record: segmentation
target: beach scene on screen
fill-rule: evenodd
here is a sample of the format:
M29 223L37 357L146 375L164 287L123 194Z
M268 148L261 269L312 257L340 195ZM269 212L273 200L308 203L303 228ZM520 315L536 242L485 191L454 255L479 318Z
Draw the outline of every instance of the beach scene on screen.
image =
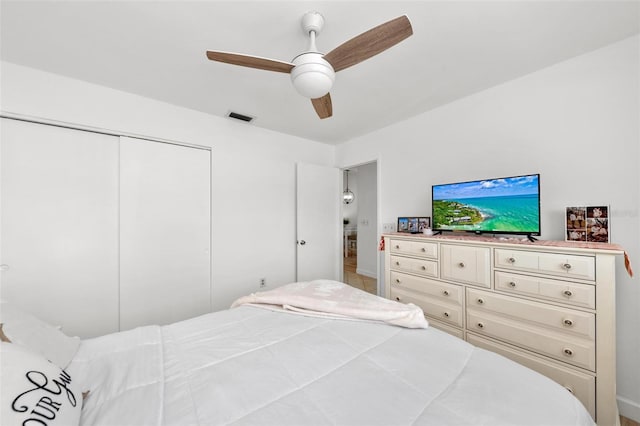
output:
M488 232L504 232L533 233L539 232L539 176L535 175L523 176L433 186L433 215L434 229Z

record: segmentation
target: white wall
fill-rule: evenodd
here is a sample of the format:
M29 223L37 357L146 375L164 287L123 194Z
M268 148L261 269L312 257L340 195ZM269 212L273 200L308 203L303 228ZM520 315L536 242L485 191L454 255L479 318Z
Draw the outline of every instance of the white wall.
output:
M369 163L357 167L356 179L358 191L356 195L359 200L357 215L358 240L357 255L357 266L356 273L377 279L377 234L377 163Z
M639 150L640 38L636 36L479 93L351 141L338 147L336 154L338 164L357 164L373 157L381 161L381 223L392 222L407 212L431 212L430 188L432 184L533 173L541 173L541 214L543 239L564 239L564 210L565 206L607 204L611 206L612 241L624 246L638 270L640 266L640 233L639 220L640 198ZM628 277L620 258L617 267L617 377L619 403L622 414L640 422L640 332L640 279Z
M2 111L130 133L212 147L212 260L213 310L226 309L235 298L258 290L258 279L266 276L268 287L295 281L295 163L299 161L324 165L334 165L334 147L258 128L247 124L213 116L111 89L8 63L1 62Z

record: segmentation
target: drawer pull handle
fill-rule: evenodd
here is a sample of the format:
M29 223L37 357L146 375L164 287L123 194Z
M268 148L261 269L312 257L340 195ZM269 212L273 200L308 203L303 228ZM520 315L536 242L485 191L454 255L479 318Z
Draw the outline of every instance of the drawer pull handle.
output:
M507 260L508 262L512 264L516 262L516 259L513 257L509 257Z
M573 351L571 349L567 348L566 347L563 351L563 353L567 356L571 356L573 355Z
M422 252L426 252L426 248L422 247L421 250Z
M480 322L478 324L477 322L477 327L482 329L483 327L484 329L484 324Z
M516 287L516 283L512 281L508 283L508 285L513 288L515 288Z
M426 269L426 265L425 267L424 265L420 268L424 271L426 271L427 267Z
M466 265L462 262L458 263L458 265L460 268L464 268L465 266Z
M400 247L401 246L397 245L396 244L395 249L400 249Z
M395 262L396 266L399 266L401 264L399 263L401 262L397 261Z
M484 300L482 298L478 298L477 301L478 304L484 304Z
M566 390L573 394L574 394L574 390L569 386L564 386Z
M444 290L443 293L444 296L449 296L449 292L446 290Z
M448 312L445 312L443 313L444 317L448 318L450 315Z
M573 295L571 291L569 290L565 290L563 293L565 296L570 297Z
M562 267L567 270L570 270L572 267L572 265L568 263L564 263L563 265L562 263Z
M395 281L395 282L399 284L401 282L400 279L396 278Z
M400 302L400 297L396 297L396 301Z
M564 319L563 322L564 325L567 326L571 326L573 325L573 321L570 319Z

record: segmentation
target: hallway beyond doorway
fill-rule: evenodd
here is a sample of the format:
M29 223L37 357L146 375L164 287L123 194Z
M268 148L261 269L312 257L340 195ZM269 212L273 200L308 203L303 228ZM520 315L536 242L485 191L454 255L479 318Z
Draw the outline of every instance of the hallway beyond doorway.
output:
M343 279L345 283L359 289L375 295L377 294L377 279L362 275L361 275L356 272L357 262L357 256L350 256L345 258L344 259L344 277Z

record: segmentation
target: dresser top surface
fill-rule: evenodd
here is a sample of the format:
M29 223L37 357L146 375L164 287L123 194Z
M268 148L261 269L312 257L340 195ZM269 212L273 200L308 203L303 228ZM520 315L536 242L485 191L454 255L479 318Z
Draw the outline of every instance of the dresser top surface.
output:
M620 245L605 243L577 242L573 242L554 240L543 240L531 241L524 237L495 237L481 236L469 234L465 235L445 235L429 236L422 234L396 233L387 233L382 236L397 239L402 239L435 242L447 242L480 245L504 246L506 248L517 248L540 250L581 251L594 252L619 255L624 254L624 250Z

